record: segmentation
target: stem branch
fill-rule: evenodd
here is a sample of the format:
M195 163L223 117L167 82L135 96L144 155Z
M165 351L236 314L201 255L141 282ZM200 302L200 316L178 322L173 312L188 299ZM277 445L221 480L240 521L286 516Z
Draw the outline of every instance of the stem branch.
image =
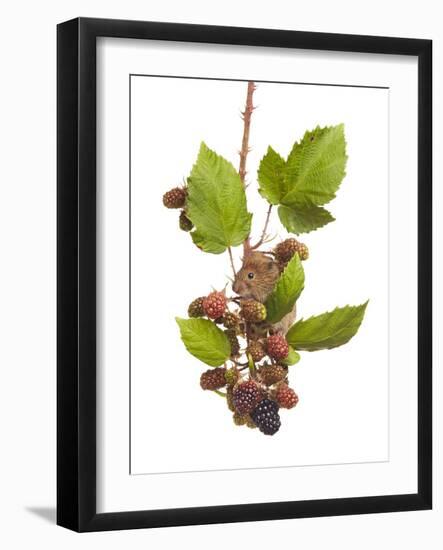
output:
M256 88L254 81L248 81L247 92L245 108L242 114L244 124L243 131L242 144L240 152L240 160L239 171L240 179L245 187L246 167L247 156L249 151L249 139L251 119L252 113L254 109L253 102L253 94ZM244 252L246 253L250 248L250 239L249 236L244 242Z
M266 234L270 219L270 217L273 205L271 204L270 203L267 213L265 223L260 239L252 248L254 250L260 247L263 243L266 237Z
M234 280L236 277L236 272L233 257L232 251L231 247L228 247L228 251L230 262L234 277Z

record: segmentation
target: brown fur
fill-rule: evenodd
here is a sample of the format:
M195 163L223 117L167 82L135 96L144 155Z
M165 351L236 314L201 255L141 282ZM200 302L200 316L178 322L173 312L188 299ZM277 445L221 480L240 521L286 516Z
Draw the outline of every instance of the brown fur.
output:
M241 297L247 299L253 299L258 301L264 303L272 291L280 275L280 270L278 264L273 259L261 252L250 252L244 257L242 267L236 276L233 286L233 290ZM295 305L294 310L287 315L278 323L272 326L274 332L281 332L285 335L295 318ZM254 276L252 278L248 277L250 273Z

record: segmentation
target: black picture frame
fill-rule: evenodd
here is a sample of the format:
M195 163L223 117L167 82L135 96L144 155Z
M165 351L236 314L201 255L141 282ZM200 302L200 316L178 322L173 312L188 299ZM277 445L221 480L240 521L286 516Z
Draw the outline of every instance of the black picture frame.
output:
M57 524L79 532L169 526L417 510L431 509L432 505L432 272L432 44L431 40L349 35L151 22L79 18L59 24L57 30L57 195L57 520ZM350 52L409 55L418 57L418 358L418 490L416 494L385 495L370 497L315 500L108 513L96 513L96 180L96 37L108 37L274 47Z

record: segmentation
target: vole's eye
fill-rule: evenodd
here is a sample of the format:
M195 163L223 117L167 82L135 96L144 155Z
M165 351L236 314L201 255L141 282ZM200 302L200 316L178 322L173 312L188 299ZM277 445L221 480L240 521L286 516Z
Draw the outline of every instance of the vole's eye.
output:
M253 272L249 272L248 274L248 278L251 279L255 278L254 277L254 273Z

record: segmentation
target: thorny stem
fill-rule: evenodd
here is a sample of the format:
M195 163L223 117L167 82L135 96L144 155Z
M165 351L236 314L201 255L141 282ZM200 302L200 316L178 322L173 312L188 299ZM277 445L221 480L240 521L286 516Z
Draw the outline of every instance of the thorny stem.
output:
M255 83L252 81L248 82L245 108L241 115L244 123L241 149L239 153L240 157L239 171L240 179L245 187L246 167L247 156L250 150L249 147L249 139L251 119L252 113L254 109L253 102L253 94L256 88ZM247 252L250 248L250 238L248 237L244 242L244 252Z
M246 165L247 155L249 151L249 138L251 118L252 113L254 109L253 102L253 94L256 88L255 83L250 81L248 82L246 102L244 111L242 112L242 116L244 123L243 136L242 141L242 145L240 153L240 160L239 173L241 181L245 184L246 169Z
M218 390L213 390L216 394L222 397L226 398L226 393L222 392Z
M264 243L266 236L267 229L269 224L271 212L272 210L272 204L270 204L267 213L265 223L260 239L252 248L254 250L258 248Z
M234 277L234 280L236 277L236 272L233 258L232 251L231 247L228 247L228 252L230 260L230 262Z

